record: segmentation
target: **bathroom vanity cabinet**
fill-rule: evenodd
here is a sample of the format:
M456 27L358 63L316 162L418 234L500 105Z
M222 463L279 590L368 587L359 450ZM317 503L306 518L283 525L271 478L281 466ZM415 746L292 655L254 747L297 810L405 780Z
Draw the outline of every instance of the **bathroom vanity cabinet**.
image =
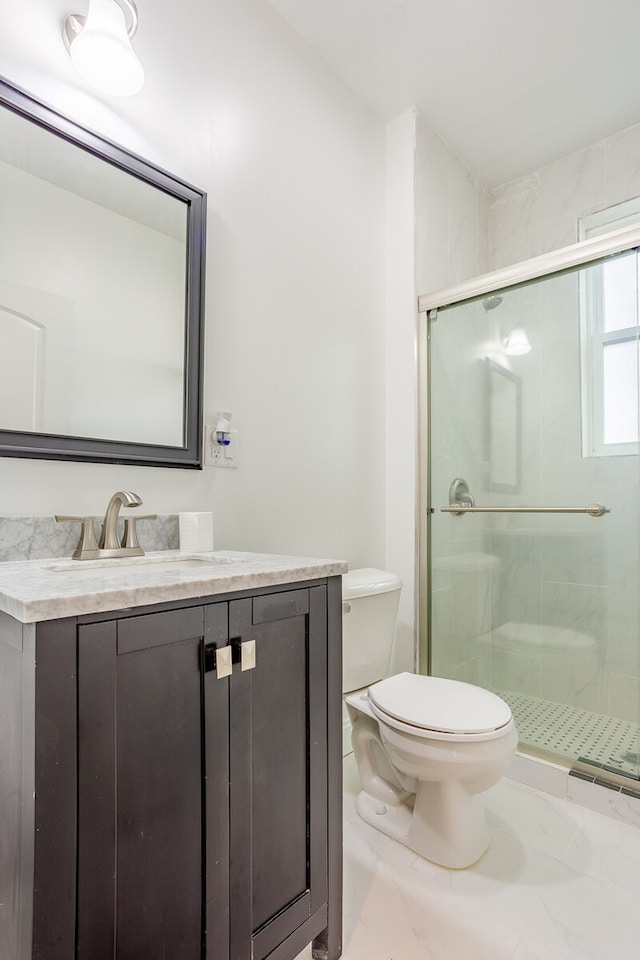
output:
M22 764L13 758L14 789L23 791L19 844L1 871L19 877L21 908L5 916L0 942L3 960L290 960L313 940L314 956L335 960L341 953L341 849L340 576L22 625L3 614L0 623L2 665L16 669L18 627L26 630L21 656L35 661L32 719L28 714L30 679L22 661ZM30 741L33 745L34 810L27 803Z

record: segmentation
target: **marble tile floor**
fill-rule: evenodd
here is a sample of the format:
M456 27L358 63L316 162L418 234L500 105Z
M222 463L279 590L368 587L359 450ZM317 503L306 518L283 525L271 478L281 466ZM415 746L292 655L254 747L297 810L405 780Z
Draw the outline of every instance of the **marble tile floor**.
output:
M452 871L431 864L363 822L354 809L359 780L352 754L345 759L344 826L345 883L344 900L344 960L613 960L640 957L640 829L506 778L484 795L492 843L481 861L466 870ZM298 959L310 958L310 949Z

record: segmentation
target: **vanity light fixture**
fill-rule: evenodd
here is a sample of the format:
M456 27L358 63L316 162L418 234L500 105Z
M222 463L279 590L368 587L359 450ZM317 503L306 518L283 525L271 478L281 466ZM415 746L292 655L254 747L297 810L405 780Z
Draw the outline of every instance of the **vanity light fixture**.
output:
M507 355L514 356L524 355L530 352L532 347L524 328L515 327L508 335L503 342L504 350Z
M133 95L142 88L144 81L144 70L130 43L137 29L138 15L135 0L90 0L86 17L76 14L67 17L63 30L63 38L74 67L88 83L105 93L122 96ZM125 8L129 15L130 22L127 26Z

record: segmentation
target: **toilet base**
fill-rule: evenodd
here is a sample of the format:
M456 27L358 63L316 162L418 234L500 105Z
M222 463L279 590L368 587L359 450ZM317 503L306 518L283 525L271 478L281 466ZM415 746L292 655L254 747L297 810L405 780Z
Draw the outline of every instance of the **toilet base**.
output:
M419 784L418 794L398 804L385 803L374 798L363 789L356 799L357 812L365 822L408 847L421 856L439 865L454 869L463 869L477 862L487 850L490 840L483 807L476 797L468 795L458 782L435 783L426 781Z

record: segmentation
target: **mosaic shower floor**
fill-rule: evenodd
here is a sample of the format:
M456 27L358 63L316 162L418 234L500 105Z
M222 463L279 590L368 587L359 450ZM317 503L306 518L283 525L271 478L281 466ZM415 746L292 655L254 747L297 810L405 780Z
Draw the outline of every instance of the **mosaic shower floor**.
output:
M527 746L577 761L588 763L629 778L636 784L640 781L640 732L637 725L576 707L500 690L499 695L510 705L517 727L520 741Z

